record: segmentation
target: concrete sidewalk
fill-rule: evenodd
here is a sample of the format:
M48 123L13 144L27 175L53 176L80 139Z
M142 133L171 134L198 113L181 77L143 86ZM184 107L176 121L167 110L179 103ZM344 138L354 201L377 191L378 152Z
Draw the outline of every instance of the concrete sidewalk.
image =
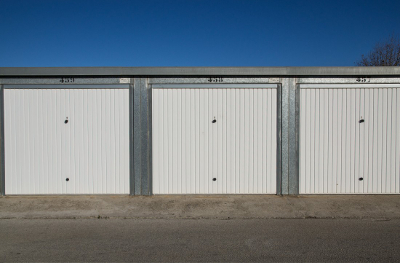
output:
M251 195L185 195L183 196L139 196L135 197L127 196L8 196L0 198L0 219L13 218L25 219L44 218L164 218L192 218L196 219L207 218L225 219L246 218L351 218L374 219L400 219L400 195L329 195L299 196Z

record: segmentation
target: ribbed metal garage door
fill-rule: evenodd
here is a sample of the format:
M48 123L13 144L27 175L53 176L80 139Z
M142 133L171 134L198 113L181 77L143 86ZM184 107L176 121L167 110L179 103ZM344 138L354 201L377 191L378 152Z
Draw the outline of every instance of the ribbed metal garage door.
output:
M305 194L396 194L400 193L400 86L392 84L332 85L313 85L301 85L300 94L300 193Z
M4 89L5 166L5 189L7 195L18 194L129 194L129 89Z
M153 87L152 113L153 145L153 194L276 194L277 116L277 89L275 85L162 85Z

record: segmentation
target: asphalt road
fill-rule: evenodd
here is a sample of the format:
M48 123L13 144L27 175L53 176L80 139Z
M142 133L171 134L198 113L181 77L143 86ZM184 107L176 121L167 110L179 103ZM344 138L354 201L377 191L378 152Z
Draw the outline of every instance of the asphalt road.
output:
M384 221L380 220L334 219L236 219L232 220L204 219L38 219L2 219L0 223L0 261L108 261L233 261L302 261L335 262L342 261L400 262L400 220Z

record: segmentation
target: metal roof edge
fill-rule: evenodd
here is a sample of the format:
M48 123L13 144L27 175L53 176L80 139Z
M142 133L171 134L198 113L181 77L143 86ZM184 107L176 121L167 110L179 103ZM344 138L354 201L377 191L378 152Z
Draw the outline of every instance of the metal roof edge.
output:
M384 67L0 67L0 77L34 77L67 76L375 76L380 75L385 76L400 75L400 67L392 67L386 66Z

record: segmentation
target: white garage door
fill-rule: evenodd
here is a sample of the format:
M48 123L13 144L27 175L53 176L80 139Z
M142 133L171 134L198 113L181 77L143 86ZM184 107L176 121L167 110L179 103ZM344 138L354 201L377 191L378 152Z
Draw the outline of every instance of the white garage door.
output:
M192 85L172 86L165 85L153 87L152 116L153 122L153 194L276 194L277 116L277 92L276 85Z
M18 194L129 194L129 89L4 89L5 160L5 190L7 195Z
M301 85L300 95L300 193L305 194L396 194L400 193L400 86L388 84L382 85L364 84L360 85Z

